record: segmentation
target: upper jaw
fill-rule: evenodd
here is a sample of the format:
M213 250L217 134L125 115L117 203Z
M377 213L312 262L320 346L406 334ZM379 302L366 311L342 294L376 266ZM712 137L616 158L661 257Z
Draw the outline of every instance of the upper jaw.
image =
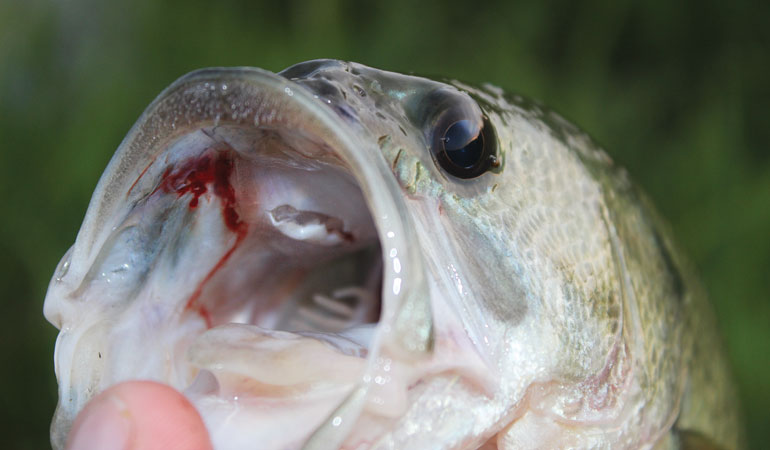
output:
M242 380L233 384L233 375L246 375L253 390L283 384L283 406L301 406L315 421L308 419L309 447L343 440L363 410L390 417L404 411L406 387L420 375L413 373L411 362L425 359L431 352L432 317L419 246L409 244L417 241L401 192L375 143L348 124L307 89L275 74L257 69L239 68L235 69L206 69L184 76L165 90L146 110L121 144L96 188L78 238L51 281L44 308L47 319L63 330L57 341L55 361L60 387L60 402L52 429L54 445L62 445L75 414L92 395L121 380L152 377L189 391L211 428L226 414L238 408L238 396L234 390L224 404L220 390L244 388ZM114 244L118 231L155 230L159 238L174 228L170 221L159 230L151 225L161 218L131 214L131 209L152 194L166 164L183 156L169 156L167 150L185 139L199 130L240 154L249 154L247 133L215 131L256 128L291 129L321 145L304 147L303 158L315 158L344 166L358 183L373 219L382 250L382 312L365 360L323 347L317 339L284 335L250 327L226 326L203 333L200 321L169 324L168 319L179 315L179 308L157 300L180 293L149 288L120 290L135 297L131 303L111 298L116 291L108 284L93 288L94 267L105 262L104 248ZM284 372L323 355L335 360L336 372L301 373L293 382L264 370L264 364L282 363ZM169 352L189 352L189 366L169 365L148 343ZM190 234L211 230L211 221L199 220L196 228L185 228ZM217 227L223 246L239 238ZM153 286L153 268L142 276L145 286ZM151 319L138 325L129 319L138 316ZM228 359L216 351L229 344ZM288 358L273 359L289 347ZM211 268L202 268L196 277L205 277ZM256 350L262 357L248 359L248 353ZM219 376L214 384L208 374L218 372ZM211 432L227 434L227 426ZM238 345L249 351L239 356ZM216 386L218 395L210 395Z

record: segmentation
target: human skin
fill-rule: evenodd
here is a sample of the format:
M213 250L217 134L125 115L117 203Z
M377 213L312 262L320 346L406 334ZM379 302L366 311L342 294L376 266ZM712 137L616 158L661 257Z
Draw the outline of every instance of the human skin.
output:
M91 400L78 416L69 435L66 449L71 450L89 450L93 449L112 450L211 450L212 446L208 433L199 414L186 398L178 391L164 384L151 381L128 381L116 385L106 390Z

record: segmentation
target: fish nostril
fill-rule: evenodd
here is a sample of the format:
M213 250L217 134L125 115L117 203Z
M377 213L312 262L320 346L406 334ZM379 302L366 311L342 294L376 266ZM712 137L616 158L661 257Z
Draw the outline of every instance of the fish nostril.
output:
M341 61L326 59L319 59L295 64L277 74L291 80L303 78L309 78L321 71L331 68L339 68L343 67L343 63Z
M319 77L304 79L297 79L296 83L308 89L317 98L327 105L331 105L340 117L349 122L358 122L358 115L354 109L348 103L348 93L345 87L341 86L333 80ZM354 85L354 88L361 98L365 96L364 91L359 87Z
M340 87L337 84L325 79L315 78L312 79L299 81L300 84L308 88L315 95L324 100L328 100L337 103L342 95Z

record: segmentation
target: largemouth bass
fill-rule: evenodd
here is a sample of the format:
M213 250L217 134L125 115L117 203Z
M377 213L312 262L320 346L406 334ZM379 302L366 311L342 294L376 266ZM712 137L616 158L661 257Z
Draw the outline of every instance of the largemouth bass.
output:
M726 362L705 293L642 193L589 137L547 109L491 86L477 88L455 81L435 81L333 60L301 62L277 74L254 68L203 69L182 77L159 95L126 136L97 185L77 239L56 270L45 300L45 317L61 330L54 355L60 398L52 426L53 447L61 449L75 416L94 395L119 382L135 379L157 380L177 388L197 407L217 449L363 449L677 448L703 444L726 448L741 447L741 426Z

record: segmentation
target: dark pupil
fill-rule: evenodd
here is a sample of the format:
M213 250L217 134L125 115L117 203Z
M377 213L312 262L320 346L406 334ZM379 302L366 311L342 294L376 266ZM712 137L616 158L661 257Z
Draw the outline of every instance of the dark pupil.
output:
M463 168L471 168L478 163L483 153L483 139L469 120L461 120L450 125L446 131L442 139L446 155L451 162Z

